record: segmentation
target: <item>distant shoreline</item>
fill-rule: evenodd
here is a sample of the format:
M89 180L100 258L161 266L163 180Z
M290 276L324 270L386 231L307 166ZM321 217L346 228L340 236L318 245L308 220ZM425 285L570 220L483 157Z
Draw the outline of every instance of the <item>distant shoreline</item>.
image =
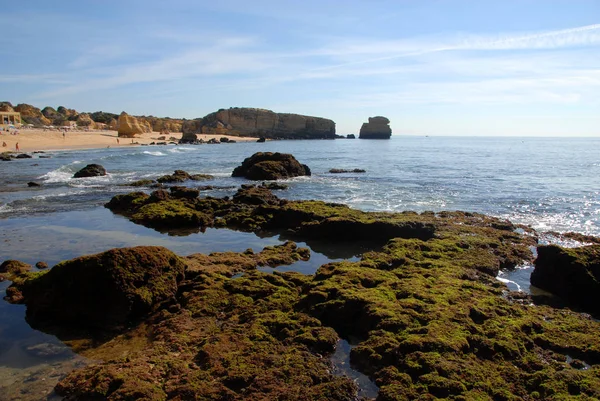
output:
M178 142L182 136L181 132L170 133L166 135L156 132L140 134L133 138L122 138L118 137L117 131L106 130L82 131L68 131L63 135L63 131L38 129L17 129L9 133L5 131L0 131L0 144L4 142L8 145L1 148L0 152L17 152L16 144L19 144L19 152L25 153L37 151L53 151L109 148L118 148L145 145L155 142ZM198 135L198 139L207 141L213 138L219 140L223 137L240 142L255 142L258 138L221 135ZM166 139L157 139L164 136ZM18 132L15 136L12 132Z

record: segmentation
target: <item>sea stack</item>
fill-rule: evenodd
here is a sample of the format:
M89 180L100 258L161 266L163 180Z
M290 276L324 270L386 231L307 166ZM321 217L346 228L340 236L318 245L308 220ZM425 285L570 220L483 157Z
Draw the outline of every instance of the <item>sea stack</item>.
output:
M363 124L360 130L359 139L390 139L392 132L389 126L390 122L388 118L381 116L377 116L375 117L370 117L368 123L363 123Z

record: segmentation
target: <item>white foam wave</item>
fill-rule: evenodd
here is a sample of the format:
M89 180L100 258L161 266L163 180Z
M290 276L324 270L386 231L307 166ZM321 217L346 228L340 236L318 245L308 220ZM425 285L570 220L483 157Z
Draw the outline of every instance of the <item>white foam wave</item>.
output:
M166 156L166 154L160 151L144 151L143 154L146 154L154 156Z
M0 205L0 214L5 214L17 212L23 212L28 210L28 208L26 207L15 207L11 206L8 204L4 204Z
M59 198L68 196L79 195L87 193L89 191L79 190L72 190L74 191L70 191L53 194L41 195L37 195L32 197L32 199L39 201L41 201L53 198Z

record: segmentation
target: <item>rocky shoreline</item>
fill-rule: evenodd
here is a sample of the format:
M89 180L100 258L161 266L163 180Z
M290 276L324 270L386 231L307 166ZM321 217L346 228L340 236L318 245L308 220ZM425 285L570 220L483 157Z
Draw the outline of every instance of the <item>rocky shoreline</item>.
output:
M260 271L261 266L275 267L310 258L310 250L289 242L257 252L198 254L181 257L162 247L122 248L66 261L41 272L28 272L27 266L14 262L3 264L4 274L14 283L7 291L8 301L27 304L27 319L31 326L56 335L77 352L98 362L74 371L57 384L56 392L69 400L99 399L120 400L147 399L228 399L359 400L357 383L333 372L330 359L340 338L356 343L349 356L354 367L370 377L380 389L376 400L450 399L471 400L593 399L600 397L600 323L578 309L594 313L598 295L589 294L584 300L567 296L561 308L546 298L509 291L496 277L501 269L512 269L524 263L535 263L538 274L548 271L565 285L598 279L598 245L569 249L538 247L537 233L528 227L476 213L460 212L387 213L358 211L344 205L312 200L288 200L278 197L265 185L245 185L229 198L199 197L199 191L181 186L190 178L181 172L168 177L184 177L174 187L114 196L105 206L136 223L167 233L197 232L209 227L277 234L311 245L317 241L343 244L354 240L369 246L359 259L324 264L312 275ZM557 266L555 260L568 260Z

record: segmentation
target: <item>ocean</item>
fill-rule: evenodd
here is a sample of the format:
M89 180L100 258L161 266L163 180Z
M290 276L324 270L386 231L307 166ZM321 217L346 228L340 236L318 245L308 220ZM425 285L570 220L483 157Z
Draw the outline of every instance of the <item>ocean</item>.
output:
M231 196L246 179L230 177L232 170L246 158L259 151L291 153L302 163L310 167L313 176L286 180L289 189L275 193L280 197L290 199L314 199L347 204L358 209L370 211L426 211L459 210L485 213L530 226L539 231L576 232L600 237L600 138L432 137L411 137L393 136L391 140L324 140L255 142L212 145L178 145L45 152L32 158L0 163L0 260L17 259L32 264L43 260L51 266L60 261L117 247L144 245L162 245L182 255L200 252L259 250L265 246L285 242L281 237L214 229L187 235L167 235L132 223L123 217L114 215L102 206L115 194L135 191L126 183L171 173L176 169L213 175L215 180L185 183L189 186L211 185L224 188L201 192L201 196ZM34 391L35 386L23 384L26 379L47 377L49 368L58 378L79 359L56 338L30 329L24 318L24 307L1 302L0 307L0 394L12 394L16 391ZM345 248L324 243L313 248L311 260L277 269L312 273L322 264L333 260L358 258L362 250L356 247ZM515 272L505 273L499 278L513 288L529 291L528 279L532 266L524 266ZM91 162L103 165L109 174L104 177L72 179L75 172ZM331 168L364 169L365 173L329 174ZM44 392L56 379L39 384ZM40 183L40 187L27 187L29 181ZM0 296L8 285L0 282ZM41 343L46 351L39 352Z

